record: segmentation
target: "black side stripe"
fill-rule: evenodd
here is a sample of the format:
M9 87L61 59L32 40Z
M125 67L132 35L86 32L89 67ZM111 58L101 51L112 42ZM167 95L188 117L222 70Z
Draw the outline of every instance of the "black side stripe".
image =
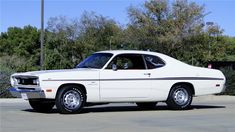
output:
M219 78L205 77L166 77L162 78L131 78L115 79L58 79L42 80L43 81L135 81L142 80L140 81L149 80L224 80L223 78Z

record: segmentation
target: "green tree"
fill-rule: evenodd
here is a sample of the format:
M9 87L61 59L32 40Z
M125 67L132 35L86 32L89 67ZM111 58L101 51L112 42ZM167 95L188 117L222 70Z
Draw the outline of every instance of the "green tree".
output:
M151 1L146 1L142 8L130 7L128 12L130 19L130 24L125 32L128 32L127 39L127 43L135 42L129 47L137 47L137 49L147 50L147 49L164 53L177 58L186 62L191 63L195 61L198 65L203 64L211 60L215 60L224 56L224 42L220 36L222 35L222 31L217 25L207 26L206 25L203 19L206 14L205 11L204 6L197 5L195 2L189 2L186 0L177 0L171 3L166 0L149 0ZM206 59L200 59L201 57Z
M8 28L7 32L3 33L1 33L0 38L0 93L0 97L10 97L9 91L8 93L7 90L10 86L10 81L9 79L11 74L15 72L20 72L32 70L37 70L38 68L39 54L39 34L38 30L34 27L30 26L25 26L24 28L12 27Z
M232 37L224 36L225 42L227 46L226 51L226 56L224 60L229 61L235 61L235 37Z
M8 28L7 32L5 33L1 33L0 40L0 59L9 57L10 56L15 60L25 60L23 64L22 62L22 65L18 65L17 67L12 66L15 64L10 64L7 66L16 68L13 70L17 71L36 70L38 65L39 59L39 44L40 46L39 39L39 35L40 35L37 29L37 28L30 26L25 26L24 28L12 27Z
M112 49L116 49L119 42L122 31L122 29L118 26L114 20L98 15L92 12L90 13L84 12L80 19L69 19L65 17L57 17L51 18L48 22L46 42L46 60L45 65L47 69L52 69L71 68L87 56L94 52L101 50L105 50L109 49L111 44Z

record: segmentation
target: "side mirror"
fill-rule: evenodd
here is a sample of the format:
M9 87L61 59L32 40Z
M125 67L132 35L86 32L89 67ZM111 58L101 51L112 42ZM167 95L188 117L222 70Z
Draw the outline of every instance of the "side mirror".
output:
M112 69L113 71L117 71L117 65L116 64L112 64Z

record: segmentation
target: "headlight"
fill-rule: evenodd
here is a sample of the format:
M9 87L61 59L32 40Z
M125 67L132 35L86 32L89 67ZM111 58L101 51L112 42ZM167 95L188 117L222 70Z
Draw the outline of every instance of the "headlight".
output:
M39 85L39 79L37 78L38 79L34 79L33 82L34 85Z
M11 77L10 82L11 80L11 85L14 86L19 84L19 80L14 77Z
M15 84L13 77L10 78L11 86L14 86L14 82Z

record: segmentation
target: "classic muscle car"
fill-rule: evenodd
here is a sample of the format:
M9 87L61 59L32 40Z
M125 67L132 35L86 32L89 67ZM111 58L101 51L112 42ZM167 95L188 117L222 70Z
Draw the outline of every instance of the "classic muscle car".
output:
M11 85L14 87L9 89L14 97L21 97L29 101L29 103L34 110L41 112L49 112L55 104L60 113L79 113L86 104L93 103L101 103L128 102L135 103L141 108L154 108L158 102L166 102L170 109L179 110L187 109L191 106L192 98L195 96L220 93L225 89L225 77L221 71L213 69L203 68L192 66L177 60L164 54L147 51L116 50L112 51L103 51L94 53L79 64L74 69L58 70L48 70L20 73L16 73L11 76Z

